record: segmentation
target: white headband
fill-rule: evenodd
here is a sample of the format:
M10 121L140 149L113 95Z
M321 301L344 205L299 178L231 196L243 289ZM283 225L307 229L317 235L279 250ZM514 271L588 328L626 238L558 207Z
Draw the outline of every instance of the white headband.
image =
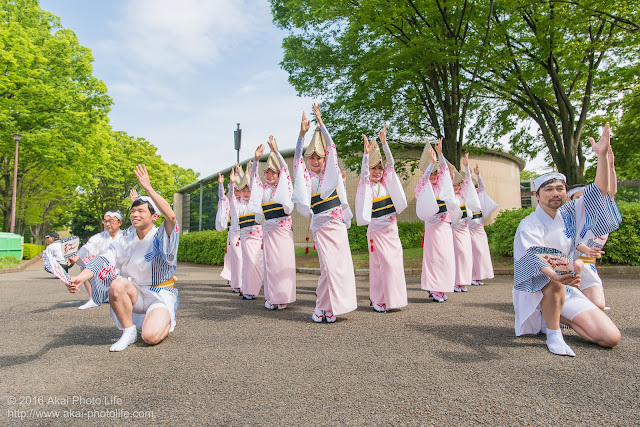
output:
M138 199L141 200L148 202L153 208L156 214L161 215L161 213L156 205L153 201L149 196L139 196Z
M566 183L566 178L563 174L555 172L551 173L547 173L540 176L534 180L534 188L533 190L537 192L542 184L548 181L553 179L558 180L560 180Z
M119 211L109 211L103 216L105 217L109 216L114 217L120 220L121 221L123 220L123 216L121 212Z
M580 186L572 189L568 191L567 196L567 197L571 198L574 194L580 191L584 191L585 189L585 187L584 186Z

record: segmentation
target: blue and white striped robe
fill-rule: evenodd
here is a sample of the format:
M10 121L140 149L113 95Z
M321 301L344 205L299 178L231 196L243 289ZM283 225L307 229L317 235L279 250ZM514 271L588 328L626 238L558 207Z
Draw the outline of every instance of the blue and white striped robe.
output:
M107 251L111 243L118 240L128 233L133 228L131 227L127 230L119 230L117 234L112 238L108 231L104 231L93 236L89 239L87 243L78 250L77 255L80 259L75 263L83 270L89 262ZM104 299L97 304L101 304L108 301L108 287L105 288L104 284L100 285L96 284L96 278L94 277L89 280L92 288L92 299L94 295L94 288L100 289L100 292L96 293L96 297L103 297Z
M176 223L170 237L166 233L163 222L159 228L155 226L141 241L134 229L117 241L112 242L107 251L89 262L86 266L93 272L96 286L92 288L92 298L98 305L108 297L110 283L118 277L127 278L141 289L156 293L169 292L175 296L175 304L173 311L177 310L178 304L178 290L174 288L160 288L153 285L159 285L171 279L177 267L177 255L179 239L179 227ZM174 316L172 312L172 325L174 322Z
M553 248L571 258L577 246L587 234L598 236L606 234L617 229L621 221L619 211L616 216L617 207L608 195L603 195L594 183L585 188L584 196L568 203L559 208L555 218L551 218L540 206L520 223L514 239L514 277L513 300L515 312L515 331L517 336L525 334L536 334L540 332L543 322L541 311L539 305L542 298L541 289L550 281L549 277L539 271L547 265L535 256L532 248L537 247Z

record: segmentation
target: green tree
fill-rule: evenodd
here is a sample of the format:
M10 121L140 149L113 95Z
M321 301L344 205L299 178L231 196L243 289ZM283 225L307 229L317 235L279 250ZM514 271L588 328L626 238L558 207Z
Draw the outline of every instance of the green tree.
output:
M78 193L73 205L70 224L73 233L84 239L102 230L102 219L105 212L111 210L119 210L127 217L131 204L129 190L134 189L142 195L134 170L136 164L145 164L148 170L155 190L171 203L175 192L181 187L197 180L198 175L191 170L168 164L156 153L157 148L144 139L130 136L124 132L105 129L104 132L94 134L97 143L92 146L100 147L100 151L90 169L91 173L84 177L77 189ZM124 222L128 225L128 217Z
M618 180L640 180L640 85L635 85L627 95L620 100L617 116L603 118L599 121L610 120L612 127L611 143L615 158L616 172ZM617 196L619 200L631 202L639 200L638 186L619 187ZM595 164L591 158L591 165L584 175L588 182L595 178Z
M570 184L584 182L584 172L587 159L583 149L589 144L583 134L591 116L604 110L609 102L633 82L638 68L639 29L640 13L636 2L625 0L565 0L527 1L504 0L496 4L486 66L481 70L480 77L486 91L486 107L478 110L478 119L472 135L477 140L496 140L505 135L511 135L512 150L517 154L532 156L546 148L558 171L565 174Z
M394 2L383 0L354 1L348 0L270 0L274 22L291 33L283 42L285 53L281 65L289 74L289 80L299 93L323 99L323 114L338 144L338 148L351 166L358 166L362 149L362 133L376 133L385 122L390 122L397 148L404 148L399 142L441 137L445 139L444 154L454 165L459 166L468 114L473 105L476 90L475 79L484 52L483 47L487 40L494 1L447 1L409 0Z
M89 142L94 123L105 118L111 103L103 83L92 76L92 55L88 49L80 46L74 32L62 28L58 18L40 9L36 0L0 0L0 108L0 212L4 218L4 230L8 229L10 219L14 149L12 133L22 133L24 137L20 143L18 171L19 175L18 193L21 199L19 206L27 210L37 203L50 208L43 208L43 224L48 214L56 211L51 206L63 203L77 172L83 169L88 154L93 149ZM16 230L20 232L38 216L33 212L17 212ZM41 173L44 178L42 182L50 184L47 202L42 190L46 185L26 185Z

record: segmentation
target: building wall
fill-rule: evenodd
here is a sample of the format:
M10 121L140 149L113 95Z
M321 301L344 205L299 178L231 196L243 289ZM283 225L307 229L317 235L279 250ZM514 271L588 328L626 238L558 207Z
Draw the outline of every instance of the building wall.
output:
M478 163L485 186L486 191L499 206L499 210L521 208L520 171L524 166L521 160L503 153L495 152L490 152L479 156L470 155L469 161L471 169ZM408 202L408 208L398 216L398 220L404 222L414 222L419 220L416 214L416 202L414 194L414 189L422 173L417 168L410 177L402 182ZM303 246L307 245L307 236L309 244L313 245L313 236L309 230L310 218L303 217L294 209L292 216L295 245ZM350 206L355 210L355 196L359 180L359 172L347 171L347 193ZM205 196L209 193L217 194L217 180L203 186ZM293 150L287 150L282 153L292 175ZM407 158L419 158L421 151L402 153ZM191 197L191 210L196 209L192 199L200 199L195 194L200 190L192 190ZM193 231L198 231L198 222L188 227L182 227ZM495 212L487 223L491 223L499 212ZM260 175L265 167L265 161L261 162ZM180 206L178 200L174 197L174 206ZM188 214L184 211L183 218L189 218ZM194 212L191 213L192 222L194 217ZM217 172L211 176L217 177ZM344 166L340 160L340 167Z

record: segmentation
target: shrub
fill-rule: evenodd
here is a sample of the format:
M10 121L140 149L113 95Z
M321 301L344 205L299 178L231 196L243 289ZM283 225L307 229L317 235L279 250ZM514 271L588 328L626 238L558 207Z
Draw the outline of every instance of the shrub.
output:
M619 229L612 233L604 249L605 253L602 258L602 262L611 264L640 265L640 254L638 250L640 239L640 203L630 203L620 202L619 206L623 220ZM513 241L518 226L521 220L534 210L532 208L502 211L493 223L486 227L490 245L491 252L505 256L513 256Z
M603 263L631 265L640 265L640 207L640 203L637 202L633 203L618 203L623 220L619 229L611 233L607 242L604 248L605 253L602 258Z
M209 231L188 233L180 236L178 255L178 260L181 261L203 264L219 265L223 264L227 238L227 232Z
M403 248L412 248L421 247L422 239L422 234L424 231L424 222L400 222L398 225L398 230L401 243ZM367 226L358 226L353 222L348 232L350 247L352 251L368 251L367 230Z
M45 248L45 246L41 245L25 243L24 245L23 243L23 259L29 260L40 254Z
M513 242L516 231L522 219L532 212L535 208L526 208L522 209L515 209L502 211L491 225L485 227L488 236L491 252L505 256L513 256Z

